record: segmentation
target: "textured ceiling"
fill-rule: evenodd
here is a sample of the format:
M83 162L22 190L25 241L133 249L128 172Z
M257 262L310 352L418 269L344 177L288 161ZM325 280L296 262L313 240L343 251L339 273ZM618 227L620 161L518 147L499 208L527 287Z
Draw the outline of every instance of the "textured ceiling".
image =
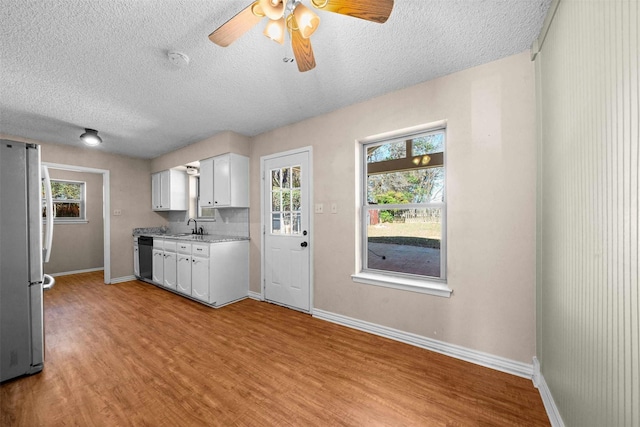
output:
M209 42L207 35L249 4L251 0L0 0L0 132L55 143L81 145L78 138L85 127L97 129L105 142L96 149L149 159L226 130L251 136L418 83L527 50L540 29L551 0L396 0L390 19L383 25L319 10L320 28L311 38L317 64L315 69L301 74L294 63L284 63L281 58L292 55L290 47L277 44L263 36L261 23L226 49ZM168 62L167 52L175 49L191 57L190 66L181 69Z

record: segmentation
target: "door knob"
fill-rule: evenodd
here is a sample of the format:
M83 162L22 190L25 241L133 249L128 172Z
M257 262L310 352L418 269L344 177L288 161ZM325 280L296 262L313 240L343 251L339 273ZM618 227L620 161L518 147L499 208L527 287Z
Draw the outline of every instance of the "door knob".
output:
M301 247L307 247L308 245L308 244L306 241L301 243Z

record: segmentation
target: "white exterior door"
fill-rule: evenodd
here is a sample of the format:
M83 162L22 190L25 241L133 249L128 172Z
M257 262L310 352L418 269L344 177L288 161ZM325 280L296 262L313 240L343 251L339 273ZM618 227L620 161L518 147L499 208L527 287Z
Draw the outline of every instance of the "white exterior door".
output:
M268 301L309 312L311 306L310 273L310 196L309 192L311 176L309 163L310 151L307 149L296 153L271 156L263 158L264 186L263 216L264 232L263 270L264 280L264 297Z

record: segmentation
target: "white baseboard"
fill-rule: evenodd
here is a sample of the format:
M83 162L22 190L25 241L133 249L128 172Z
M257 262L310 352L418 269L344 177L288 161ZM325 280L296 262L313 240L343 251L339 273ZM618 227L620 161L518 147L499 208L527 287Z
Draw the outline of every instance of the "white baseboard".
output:
M249 291L248 293L248 297L252 299L260 301L264 301L263 295L260 293Z
M537 358L533 357L534 376L533 374L534 384L538 389L548 416L552 427L564 427L565 425L561 417L550 390L540 370L540 364Z
M419 347L482 366L521 377L531 379L533 375L533 365L493 355L486 353L407 332L329 312L313 308L312 315L317 318L377 335Z
M136 277L133 275L129 275L131 276L125 276L117 278L111 279L110 284L113 284L125 282L129 281L136 280Z
M62 272L52 274L50 275L54 277L63 276L76 274L85 273L99 271L104 271L104 267L98 267L100 268L96 268L79 270L72 271Z

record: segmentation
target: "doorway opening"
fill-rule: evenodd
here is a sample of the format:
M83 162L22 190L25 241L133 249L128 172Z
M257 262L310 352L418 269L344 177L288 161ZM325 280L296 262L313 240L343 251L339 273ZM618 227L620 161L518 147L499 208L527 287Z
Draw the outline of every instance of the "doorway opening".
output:
M50 169L55 170L74 172L98 174L102 175L102 200L103 244L103 253L104 283L109 285L111 281L110 260L110 175L110 171L108 170L79 166L44 162L41 163ZM53 250L56 251L55 245ZM58 250L60 250L58 245Z

